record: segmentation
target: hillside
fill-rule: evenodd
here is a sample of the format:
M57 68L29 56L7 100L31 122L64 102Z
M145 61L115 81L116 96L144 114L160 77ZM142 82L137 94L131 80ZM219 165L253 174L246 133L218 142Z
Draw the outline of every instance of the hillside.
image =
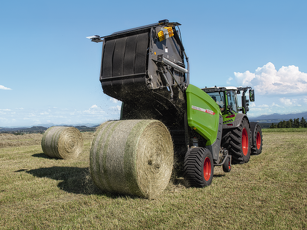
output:
M284 114L280 114L276 113L268 115L263 115L256 117L250 117L250 118L251 121L255 121L263 123L277 123L284 120L286 121L290 119L294 119L299 118L301 119L303 116L306 120L307 118L307 112L302 112L302 113Z
M0 133L6 133L21 134L38 133L43 133L48 129L47 127L39 126L34 126L30 128L25 127L15 128L1 128L0 126ZM76 128L81 132L91 132L95 131L95 130L97 126L92 127L82 126L73 126ZM67 125L63 125L61 126L65 126Z

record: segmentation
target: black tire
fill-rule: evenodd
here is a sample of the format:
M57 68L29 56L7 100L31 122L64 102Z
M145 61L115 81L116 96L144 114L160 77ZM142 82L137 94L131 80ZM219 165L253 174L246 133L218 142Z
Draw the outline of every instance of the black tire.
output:
M232 155L232 164L241 164L246 163L249 161L251 153L251 134L248 120L245 118L243 118L239 127L224 131L222 143L224 148L228 149L230 155Z
M184 175L185 179L191 187L198 187L203 188L201 187L209 186L212 182L214 170L213 158L211 153L208 149L204 148L193 148L186 156L184 162Z
M261 127L258 123L251 123L252 142L251 153L253 155L257 155L261 154L262 151L263 139Z
M230 159L231 158L227 157L222 167L224 172L226 172L226 173L231 171L231 164Z

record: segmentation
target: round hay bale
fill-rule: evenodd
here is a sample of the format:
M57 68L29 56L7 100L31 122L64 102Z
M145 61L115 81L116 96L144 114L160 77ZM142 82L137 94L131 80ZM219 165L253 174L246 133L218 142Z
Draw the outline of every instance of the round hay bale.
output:
M83 140L82 135L78 129L73 127L54 126L46 130L42 138L41 145L44 153L48 156L53 158L68 159L73 159L77 158L82 151L83 147Z
M162 122L155 120L122 120L118 121L108 121L99 126L93 139L90 154L90 170L93 181L98 187L104 191L123 194L134 195L146 198L153 199L159 195L165 189L169 182L172 171L174 154L172 139L168 130Z

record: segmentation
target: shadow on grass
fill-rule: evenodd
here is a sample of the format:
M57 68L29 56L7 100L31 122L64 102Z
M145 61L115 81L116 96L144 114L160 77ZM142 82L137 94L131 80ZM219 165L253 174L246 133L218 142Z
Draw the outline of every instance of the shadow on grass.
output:
M43 158L50 159L54 159L52 158L51 158L43 153L39 153L31 155L34 157Z
M90 176L89 170L88 168L68 167L62 167L54 166L54 167L34 169L26 171L28 173L34 176L42 178L47 177L55 180L59 180L58 187L61 189L70 193L91 195L89 194L101 194L100 189L95 186ZM39 155L38 153L33 155Z
M117 194L110 193L101 191L94 183L91 178L90 173L88 168L68 167L64 167L52 166L54 167L34 169L25 172L40 178L46 177L55 180L59 180L58 187L63 190L70 193L89 195L106 195L107 197L114 198L126 197L125 195ZM128 198L134 198L136 197L130 196Z
M173 178L172 182L175 186L180 185L188 188L189 186L186 180L182 177L174 179ZM215 174L214 173L213 178L216 177L223 177L226 175L224 174Z
M224 177L226 175L224 174L217 174L213 175L213 177Z

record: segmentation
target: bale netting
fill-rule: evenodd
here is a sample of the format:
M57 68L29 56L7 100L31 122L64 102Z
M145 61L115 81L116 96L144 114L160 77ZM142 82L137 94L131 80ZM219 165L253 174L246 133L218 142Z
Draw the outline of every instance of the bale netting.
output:
M73 127L54 126L46 130L42 138L41 145L44 153L48 156L53 158L68 159L73 159L77 158L82 151L83 147L83 140L82 135L79 130Z
M93 139L90 154L90 170L93 181L98 187L104 191L120 194L134 195L150 199L154 199L161 194L168 184L172 173L174 155L172 139L168 130L162 122L155 120L121 120L119 121L108 121L99 126Z

